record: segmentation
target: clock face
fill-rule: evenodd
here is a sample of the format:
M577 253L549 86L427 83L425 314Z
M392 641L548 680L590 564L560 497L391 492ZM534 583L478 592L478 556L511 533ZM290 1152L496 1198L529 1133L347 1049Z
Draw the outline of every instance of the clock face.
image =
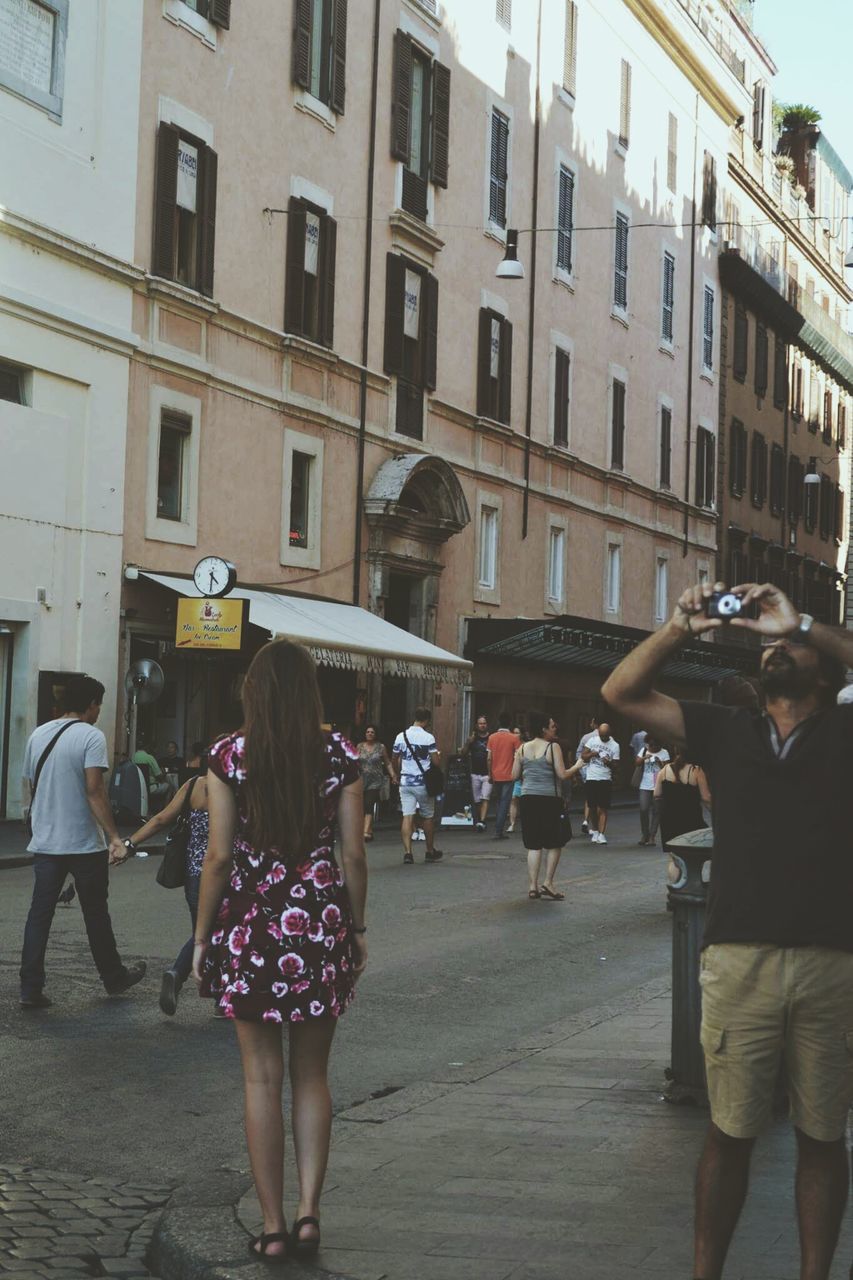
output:
M218 556L208 556L199 561L193 572L193 580L196 587L202 596L215 598L225 594L232 588L236 579L236 570L232 564Z

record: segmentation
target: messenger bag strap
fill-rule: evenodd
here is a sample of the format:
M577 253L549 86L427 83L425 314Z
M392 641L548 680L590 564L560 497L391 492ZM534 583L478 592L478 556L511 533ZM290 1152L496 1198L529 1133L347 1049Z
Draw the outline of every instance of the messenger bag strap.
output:
M30 800L30 812L32 812L38 783L43 768L47 760L57 743L60 737L74 724L80 721L70 720L63 725L51 740L43 752L37 764L32 784Z
M403 731L404 740L414 762L417 766L422 777L425 778L426 772L419 760L416 756L405 731Z

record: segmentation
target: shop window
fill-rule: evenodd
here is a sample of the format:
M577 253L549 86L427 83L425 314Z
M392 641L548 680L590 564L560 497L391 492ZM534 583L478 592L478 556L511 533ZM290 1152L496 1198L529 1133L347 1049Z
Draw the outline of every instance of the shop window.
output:
M162 122L157 132L154 229L151 274L188 286L210 297L213 293L217 176L217 154L200 139L187 133L170 123Z
M158 458L157 487L157 515L159 519L179 521L185 520L185 477L187 445L192 432L192 418L169 408L161 410Z
M294 31L292 53L292 80L338 115L343 114L345 103L347 17L347 0L295 0Z

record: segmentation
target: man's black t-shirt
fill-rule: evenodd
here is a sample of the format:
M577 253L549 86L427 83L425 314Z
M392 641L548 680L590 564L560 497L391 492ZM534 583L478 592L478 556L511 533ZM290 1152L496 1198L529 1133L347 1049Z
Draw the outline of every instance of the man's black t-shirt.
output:
M774 752L769 721L757 711L683 701L688 760L705 768L712 793L714 844L704 946L720 943L770 943L786 947L815 945L853 953L853 706L839 706L818 714L802 725L782 758Z
M476 734L470 746L471 773L475 775L488 775L489 771L487 743L489 734L482 736Z

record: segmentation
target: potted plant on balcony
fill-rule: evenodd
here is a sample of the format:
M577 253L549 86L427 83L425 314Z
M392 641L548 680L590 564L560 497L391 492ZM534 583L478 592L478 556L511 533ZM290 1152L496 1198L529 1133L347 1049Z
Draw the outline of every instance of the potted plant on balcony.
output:
M782 129L787 132L795 132L816 126L820 123L822 116L820 111L806 104L800 103L796 104L782 104Z

